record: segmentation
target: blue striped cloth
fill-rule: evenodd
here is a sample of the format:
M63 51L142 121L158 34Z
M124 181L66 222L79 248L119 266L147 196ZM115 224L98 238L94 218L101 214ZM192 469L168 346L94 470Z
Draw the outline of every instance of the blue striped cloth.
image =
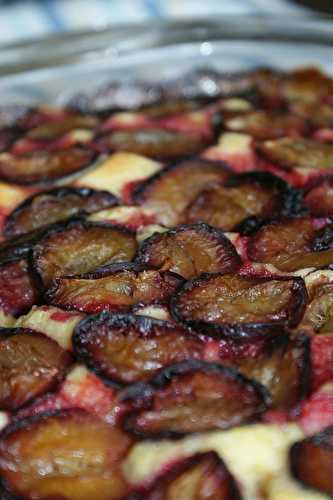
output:
M231 14L255 15L260 14L291 14L304 13L305 10L285 0L179 0L23 0L19 2L3 0L0 5L0 43L11 42L66 30L88 28L118 24L126 22L138 22L154 18L173 19L178 17L191 18Z

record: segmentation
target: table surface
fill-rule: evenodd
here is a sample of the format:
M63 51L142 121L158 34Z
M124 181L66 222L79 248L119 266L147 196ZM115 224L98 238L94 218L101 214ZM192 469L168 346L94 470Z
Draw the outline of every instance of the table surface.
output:
M0 10L0 43L4 43L39 37L48 34L75 29L90 28L108 25L114 25L127 22L137 22L157 18L161 19L192 18L229 14L257 15L262 14L275 15L306 14L311 15L309 11L286 0L238 0L234 1L226 0L187 0L32 0L10 1L2 0Z

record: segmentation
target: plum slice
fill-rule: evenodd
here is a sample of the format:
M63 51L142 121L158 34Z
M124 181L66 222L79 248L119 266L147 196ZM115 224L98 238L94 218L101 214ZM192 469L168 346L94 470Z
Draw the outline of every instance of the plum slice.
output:
M151 208L157 215L160 222L167 226L172 226L184 222L184 211L189 204L203 189L215 184L225 181L230 172L224 163L220 162L214 162L197 158L192 158L172 165L165 168L137 187L134 191L133 197L135 202Z
M125 311L138 304L149 304L167 301L183 281L181 277L169 272L162 272L152 269L148 269L133 263L127 264L112 264L99 269L94 272L79 276L58 278L53 287L45 293L47 301L54 305L67 309L73 309L89 313L96 313L103 310L110 311Z
M230 364L235 367L243 374L250 378L258 381L268 389L272 398L272 408L281 409L293 409L307 396L310 385L310 345L309 338L303 334L299 334L294 337L283 333L273 338L268 338L265 343L262 351L256 357L250 356L243 358L236 358Z
M309 103L316 103L318 104L331 96L333 89L333 80L317 68L312 66L308 67L297 69L286 74L283 81L283 85L281 86L281 90L285 99L290 103L298 102Z
M40 141L51 141L56 139L75 129L94 129L98 124L98 120L95 116L80 114L75 115L74 114L65 116L59 120L42 123L30 129L25 136L30 139Z
M154 104L148 106L144 106L141 111L144 115L152 118L156 118L167 117L177 115L196 110L202 107L209 102L208 100L203 98L196 99L170 99Z
M29 310L38 301L38 294L36 290L31 276L29 270L28 264L26 259L19 260L16 260L2 264L0 264L0 309L7 313L15 316L23 314Z
M186 209L187 222L193 222L202 221L228 231L236 229L243 221L246 226L247 219L253 223L255 218L260 219L282 214L287 214L300 211L301 193L290 187L281 179L267 172L253 172L230 176L223 185L217 185L203 190Z
M242 92L237 95L244 96L254 103L254 109L262 109L274 112L284 111L285 107L281 95L281 83L285 74L270 67L260 67L252 71L242 72L235 75L236 78L243 88Z
M27 258L35 244L38 242L44 233L44 229L42 227L41 229L21 235L17 237L10 238L5 240L0 243L0 263L3 264L4 263L22 259Z
M125 384L142 381L146 381L160 369L168 365L188 359L199 359L202 355L204 347L204 342L179 326L167 322L146 317L127 314L111 314L103 312L99 315L90 317L80 322L76 327L73 339L74 350L79 359L103 378Z
M4 234L8 237L17 236L77 215L88 214L116 205L117 201L116 197L107 191L99 191L87 188L61 187L35 194L27 199L13 210L7 217L4 228Z
M232 274L207 274L195 279L186 282L173 297L171 301L172 314L178 320L189 326L209 334L236 338L257 337L280 332L282 327L297 325L302 317L307 300L307 294L304 282L301 278L287 278L279 277L273 278L249 277Z
M208 145L208 142L199 135L167 130L160 128L146 129L128 131L116 131L104 136L97 141L98 148L102 151L124 151L138 154L162 160L170 160L180 158L192 154L198 153Z
M178 500L181 498L189 500L241 500L241 496L235 480L226 467L222 460L216 452L210 451L211 452L199 453L186 458L180 462L178 462L156 479L147 492L139 493L134 497L138 500L155 500L159 499Z
M333 109L332 105L323 103L319 104L315 102L314 103L308 102L303 102L301 101L293 103L291 108L294 113L307 120L315 127L326 128L326 127L331 128L333 125Z
M6 488L11 494L27 499L43 499L60 498L66 500L90 500L94 498L101 500L118 500L127 494L128 486L121 472L120 464L130 445L131 441L124 433L90 414L78 409L71 409L41 414L20 420L8 426L0 436L0 473Z
M333 167L333 144L302 138L291 138L285 137L280 139L263 141L257 145L257 151L269 161L287 170L290 170L297 167L306 169L325 170L331 170Z
M304 197L304 204L309 210L311 214L318 217L325 216L333 216L333 180L325 179L313 187Z
M329 333L333 332L333 283L329 281L327 282L320 282L309 291L309 302L306 308L304 316L302 320L302 326L309 327L318 333Z
M58 180L72 175L92 165L96 159L96 153L86 148L80 147L73 147L68 149L51 151L43 150L39 150L28 153L17 155L9 153L0 153L0 179L6 182L22 185L47 184L52 183Z
M291 448L289 452L290 468L293 475L306 486L320 491L329 495L333 495L333 427L329 427L322 432L301 441L295 443Z
M250 238L248 245L248 257L252 260L258 262L271 263L281 271L292 272L299 269L312 267L317 268L326 267L333 263L333 232L331 226L324 225L319 230L316 221L310 218L291 218L270 223L259 228Z
M72 360L71 356L54 341L48 337L42 334L26 328L0 328L0 409L5 410L16 410L36 397L54 388L63 379Z
M292 136L296 137L305 134L307 129L305 119L289 113L277 112L274 113L260 110L237 115L225 120L224 125L227 129L237 132L243 132L249 134L256 139L260 140L273 139L288 136Z
M169 366L162 370L150 380L147 387L141 384L137 391L129 390L130 396L139 396L140 392L151 393L150 401L146 401L146 407L128 414L125 418L124 425L127 430L141 437L175 437L190 433L229 428L257 419L270 403L270 397L265 388L258 383L245 377L232 368L217 364L194 360L189 360Z
M241 260L234 247L230 241L226 238L223 232L204 223L198 224L184 225L163 233L156 233L144 241L140 248L136 257L137 262L164 270L168 270L176 273L186 278L196 276L204 272L229 272L237 270L241 264Z
M33 268L45 286L49 287L54 279L58 277L85 273L91 271L99 266L115 262L128 261L132 259L137 249L137 245L134 233L127 229L106 224L76 220L51 227L34 247L32 258Z

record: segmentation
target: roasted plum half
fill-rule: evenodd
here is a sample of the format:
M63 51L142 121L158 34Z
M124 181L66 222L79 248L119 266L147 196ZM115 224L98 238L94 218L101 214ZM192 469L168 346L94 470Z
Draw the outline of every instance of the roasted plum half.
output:
M19 260L16 260L2 264L0 264L0 309L6 313L15 316L23 314L29 310L38 300L38 293L34 284L33 279L30 274L28 263L26 259Z
M96 153L89 149L75 146L67 149L50 151L44 150L37 150L30 153L19 154L5 153L0 153L0 179L8 183L23 185L49 184L73 175L90 166L92 166L96 159Z
M329 179L325 179L316 185L305 194L304 199L304 204L309 210L312 215L318 217L329 216L333 216L333 180Z
M253 261L273 264L277 269L287 272L293 272L303 268L320 268L327 267L333 263L333 232L332 225L326 225L326 222L320 221L305 217L307 218L293 218L275 221L259 228L250 238L247 245L248 253L248 257Z
M147 268L133 263L113 264L84 275L58 278L53 286L46 294L46 298L49 303L67 309L73 309L89 313L96 313L102 311L125 311L138 304L147 304L166 302L183 281L182 277L170 272L165 272Z
M153 234L150 238L146 239L141 246L136 257L136 261L142 264L154 267L164 271L167 270L174 272L186 278L197 276L204 272L231 272L237 270L241 264L241 260L234 247L231 242L227 239L223 232L204 223L198 224L184 225L166 232Z
M298 138L292 138L284 137L284 138L273 140L269 140L262 142L257 145L257 152L270 162L284 169L289 170L296 168L301 168L315 170L331 170L333 167L333 144L316 141L312 139Z
M229 170L223 162L214 162L197 158L191 158L175 164L170 165L151 177L136 188L134 191L133 197L135 202L151 208L158 218L159 222L167 226L172 226L180 223L185 222L184 213L185 209L196 197L202 190L214 184L224 182L230 173Z
M255 420L266 408L270 401L270 396L263 386L258 383L243 376L237 370L217 364L194 360L190 360L170 366L159 372L147 385L141 384L137 390L129 389L129 397L123 396L125 400L135 397L140 399L140 393L151 394L150 401L146 400L146 408L131 412L125 418L124 425L127 430L141 437L176 437L186 434L221 429L225 429Z
M329 495L333 495L333 427L330 427L320 433L295 443L291 448L289 454L290 466L293 476L300 481L306 486L320 491Z
M192 222L202 221L227 231L236 230L240 224L243 231L248 227L253 227L255 220L259 222L263 219L283 214L297 213L301 211L301 193L287 184L281 179L270 173L260 171L230 176L223 185L216 185L202 191L187 208L186 213L187 222Z
M104 379L124 384L146 381L160 369L172 364L189 359L198 359L202 356L205 343L198 338L179 326L167 322L146 317L127 314L111 314L104 312L99 315L90 317L81 321L76 327L73 339L74 350L77 357Z
M52 226L34 247L32 258L33 269L45 287L49 287L56 277L81 274L91 271L99 266L115 262L122 262L131 260L136 252L137 245L134 233L124 228L107 224L89 222L78 220Z
M224 121L224 127L229 130L236 132L240 132L249 134L257 140L265 140L278 138L287 136L298 137L304 135L307 131L306 121L302 118L293 114L284 112L277 112L273 113L268 111L258 110L240 114L229 118Z
M54 388L64 377L72 360L71 356L53 340L42 334L29 329L21 328L0 328L0 409L14 411L42 394Z
M282 332L275 337L267 339L264 344L263 349L255 356L240 357L230 361L230 364L236 368L244 375L259 382L269 390L272 398L272 408L277 409L290 410L296 408L299 403L306 397L309 391L311 370L310 361L310 345L309 338L304 334L299 334L292 336ZM223 363L229 364L229 361L222 358Z
M185 283L171 299L171 305L172 313L175 319L193 328L208 334L233 338L254 338L271 334L275 335L281 332L281 328L296 326L302 318L307 300L307 294L304 282L301 278L288 278L280 277L272 278L248 277L235 274L218 274L206 274Z
M211 451L190 456L172 466L166 472L156 479L148 491L136 494L133 498L137 500L157 500L159 499L178 500L182 498L188 500L204 500L208 499L221 500L241 500L241 496L237 484L222 460L216 452Z
M38 193L27 199L13 210L7 217L4 228L4 234L8 237L18 236L51 224L76 216L84 214L88 214L111 207L117 204L117 200L115 196L106 191L99 191L87 188L60 187L51 190Z
M118 500L127 494L128 487L121 471L120 464L130 445L130 439L121 431L90 414L78 409L71 409L41 414L20 420L6 427L0 436L0 475L7 490L16 497L32 500L58 498L66 500L90 500L94 498L101 500Z
M144 129L127 131L115 131L99 139L97 142L98 149L103 152L112 151L124 151L138 154L162 160L172 160L198 153L208 145L208 142L199 135L168 130L161 128L148 129Z

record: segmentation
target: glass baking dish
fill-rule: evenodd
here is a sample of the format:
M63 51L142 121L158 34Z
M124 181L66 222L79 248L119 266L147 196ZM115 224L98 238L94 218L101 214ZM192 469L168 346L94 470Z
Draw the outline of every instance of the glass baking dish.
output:
M0 88L3 104L17 103L62 102L70 95L80 90L91 91L105 82L135 79L159 81L172 78L194 68L208 67L226 72L245 71L256 66L274 66L286 69L298 66L315 64L330 72L333 68L332 50L333 44L332 18L328 17L297 17L279 18L233 16L192 22L188 21L163 22L157 21L152 24L128 25L85 32L76 32L27 43L4 46L0 54Z

